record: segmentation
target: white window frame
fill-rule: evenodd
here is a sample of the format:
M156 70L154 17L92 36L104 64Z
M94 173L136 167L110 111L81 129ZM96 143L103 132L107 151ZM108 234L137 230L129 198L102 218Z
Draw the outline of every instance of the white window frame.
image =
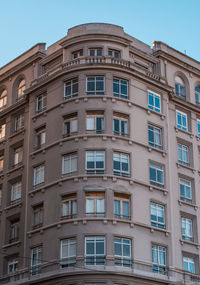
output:
M113 78L113 96L118 97L124 99L128 99L129 97L129 87L128 80L123 79L119 78ZM117 85L119 90L119 92L115 92L114 89L115 89L114 86ZM123 85L126 89L128 91L124 93L122 92L123 88Z
M39 165L35 167L34 166L33 173L34 171L33 180L33 185L36 186L41 184L44 183L45 179L44 181L45 169L45 165L43 164L41 164Z
M129 117L125 115L121 114L121 116L114 113L113 116L113 134L115 135L127 137L129 136ZM115 120L119 121L119 131L118 133L115 129ZM122 123L126 124L125 130L123 133L122 130Z
M181 178L179 178L179 184L180 198L181 200L187 202L191 203L192 201L192 188L191 181ZM181 194L181 185L184 189L184 196L182 195ZM188 196L186 194L187 190L186 187L187 189L188 187L190 194L189 196L191 197L186 197Z
M86 151L86 161L85 165L86 173L89 174L104 174L105 170L105 151L98 150L96 151ZM91 158L93 158L94 168L87 168L87 164L89 160L88 161L89 156ZM98 163L96 162L100 162L98 161L103 162L103 166L102 168L98 168L96 164ZM97 160L98 158L99 157L103 158L103 160Z
M188 123L187 114L181 111L177 110L176 111L176 127L179 129L186 131L188 131ZM178 116L180 116L181 121L179 124L178 121ZM185 119L185 124L184 122Z
M98 110L95 114L95 112L90 114L89 112L87 113L86 120L86 129L87 133L95 133L99 134L104 133L104 113L102 112L98 112ZM97 130L97 119L101 119L102 123L102 129ZM93 128L89 128L89 120L93 119L91 120L93 120Z
M164 186L165 181L164 180L164 166L161 165L156 163L150 162L149 166L149 170L150 184L156 186L160 188L160 187L163 188ZM155 171L156 176L156 180L152 180L151 175L151 169ZM163 175L161 176L163 180L163 182L162 183L158 181L158 179L159 175ZM158 173L160 172L161 174Z
M118 152L114 152L113 155L113 174L117 176L130 177L130 154ZM119 170L114 168L114 163L116 156L118 156L120 165L120 169ZM128 165L128 169L127 171L122 169L122 164L124 159L126 160Z
M62 199L61 206L61 214L63 218L72 219L77 217L77 197L75 196L71 197L67 197ZM67 208L67 210L65 209L63 208ZM66 210L66 214L65 212Z
M64 84L64 99L68 99L78 96L78 78L76 78L78 77L67 80ZM70 94L66 95L66 88L67 86L70 87ZM75 88L75 93L74 91Z
M92 95L90 96L94 95L96 96L100 95L100 96L105 94L105 77L103 76L87 76L86 81L86 91L87 95ZM88 82L91 80L89 79L94 79L94 90L90 91L92 90L88 90ZM103 82L103 89L101 90L97 90L97 85L98 81L101 82ZM101 78L102 80L99 79Z
M154 111L158 113L161 113L161 95L154 92L150 90L147 90L148 96L148 107L149 109ZM153 104L150 103L150 96L152 96L153 102ZM156 106L156 100L160 101L159 102L159 106Z
M8 261L8 274L10 274L14 273L18 271L18 263L19 263L17 259L13 259L13 260Z
M149 146L153 147L154 148L161 149L163 148L162 137L162 129L154 126L154 125L149 124L148 127L148 140ZM150 140L150 133L151 131L153 133L152 138L153 136L153 141Z
M119 266L126 267L130 268L132 264L131 259L132 248L131 243L131 239L124 238L120 237L114 237L114 248L116 243L117 244L120 245L121 249L121 255L117 255L114 249L114 253L115 261L115 266ZM125 246L129 246L129 250L130 254L129 256L124 254L124 248ZM119 241L116 241L117 240Z
M195 260L193 258L185 257L183 255L183 270L184 270L191 273L195 273ZM184 265L186 265L187 263L187 269L188 270L184 269ZM194 266L193 267L193 270L190 270L190 265Z
M195 87L195 101L196 105L200 106L200 86L198 85L196 86Z
M36 247L31 250L31 274L34 275L39 274L41 270L42 258L42 247L40 246L38 247ZM36 254L36 258L32 258L35 256ZM35 262L32 261L36 260L35 261Z
M119 195L114 195L114 204L113 209L114 217L118 219L121 219L130 220L131 216L130 218L130 197L124 198L126 197L120 197L120 195L118 196ZM128 203L128 209L129 211L128 216L125 216L123 213L124 206L124 202ZM117 202L117 200L120 204L120 212L119 214L115 213L115 202Z
M76 135L78 131L78 118L77 113L76 115L72 115L70 118L70 116L65 119L64 118L63 127L63 136L69 136ZM70 129L68 133L67 130L67 125L69 122L69 129Z
M77 152L72 152L74 153L69 153L62 156L62 172L63 176L65 174L72 175L77 173L78 167L78 156ZM69 170L67 171L65 170L66 166L66 165L64 164L69 163Z
M182 235L182 239L185 240L189 241L193 241L193 220L191 219L187 219L189 218L182 217L181 220Z
M93 193L86 193L85 199L86 203L85 210L86 208L86 216L92 217L90 216L100 217L104 217L105 215L105 193L101 192L95 192ZM93 207L94 209L92 213L92 211L88 211L89 205L88 206L88 201L92 201L93 203ZM103 201L103 205L102 210L104 211L99 211L98 207L98 203L99 201Z
M151 202L150 205L150 212L151 222L151 226L159 228L164 229L166 228L165 215L165 206L154 202ZM156 220L152 220L152 216L154 213L155 211ZM162 218L163 220L162 222L158 220L160 219L158 218ZM162 215L159 214L162 213Z
M189 164L189 147L185 145L178 143L178 163L188 166L189 166L190 162ZM179 157L179 152L181 155L181 157ZM188 159L185 159L186 158Z
M62 267L64 267L75 264L76 262L76 239L74 238L69 238L61 240L60 249L60 263ZM64 251L63 247L66 246L67 248L67 254L68 255L64 256ZM74 251L73 255L72 253L72 248Z
M89 56L102 56L103 52L103 49L101 48L89 48L88 52L89 50ZM91 55L91 51L94 50L94 55ZM98 54L98 51L101 51L101 54Z
M153 272L161 274L166 274L166 263L167 255L167 251L166 247L154 244L152 244L152 258ZM154 251L156 252L156 256L157 262L154 262L153 257L154 257L153 252ZM161 254L164 254L164 262L163 262L160 260Z
M14 202L16 202L20 200L21 199L22 187L22 183L23 182L19 181L14 183L11 185L11 203Z
M36 113L38 113L42 112L46 109L47 105L47 94L45 93L43 93L41 94L36 97Z
M85 261L86 265L92 265L96 265L100 266L105 264L105 255L106 241L104 236L88 236L90 237L85 237ZM94 253L92 254L87 254L87 241L93 241L94 245ZM100 254L97 254L96 251L96 246L97 242L103 242L104 244L104 252ZM87 257L88 259L92 258L93 259L93 263L89 262L89 264L88 264ZM99 261L100 259L100 263Z
M23 146L21 146L19 147L14 149L14 166L17 166L22 163L23 157Z

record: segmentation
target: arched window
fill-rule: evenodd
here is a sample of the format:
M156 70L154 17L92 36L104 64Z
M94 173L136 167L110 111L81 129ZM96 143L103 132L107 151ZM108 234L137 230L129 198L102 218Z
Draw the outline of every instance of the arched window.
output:
M6 106L7 102L7 90L4 89L0 94L0 110Z
M19 83L17 90L17 101L23 98L24 93L25 89L25 81L23 78Z
M198 84L195 88L195 101L197 105L200 105L200 87Z
M175 92L176 96L180 97L185 99L186 95L185 97L185 85L183 80L178 76L176 76L175 79Z

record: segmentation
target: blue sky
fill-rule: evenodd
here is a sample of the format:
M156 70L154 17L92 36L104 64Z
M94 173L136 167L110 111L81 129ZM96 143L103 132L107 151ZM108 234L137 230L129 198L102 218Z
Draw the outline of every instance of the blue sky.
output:
M6 64L34 45L39 42L46 42L48 46L66 35L68 29L76 25L92 22L102 22L120 25L124 27L125 32L152 46L152 40L162 41L182 52L186 51L187 54L200 62L200 37L199 35L200 21L199 13L200 9L200 0L97 0L0 0L0 67Z

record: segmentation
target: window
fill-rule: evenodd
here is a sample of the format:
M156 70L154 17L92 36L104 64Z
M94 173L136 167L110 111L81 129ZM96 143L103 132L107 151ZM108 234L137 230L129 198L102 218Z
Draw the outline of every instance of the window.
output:
M200 105L200 86L196 86L195 89L195 99L196 105Z
M198 118L197 121L197 136L200 137L200 120Z
M104 265L105 263L105 237L97 236L93 236L95 237L86 237L85 240L85 259L86 265Z
M5 134L6 124L1 124L0 127L0 140L4 139L5 138Z
M21 114L17 115L14 119L14 131L17 132L24 128L24 114Z
M89 111L87 112L86 123L86 127L87 133L94 133L99 134L104 133L104 112L102 111Z
M120 219L130 219L130 197L128 195L120 193L115 193L114 196L114 217Z
M35 147L37 148L41 148L44 144L45 146L46 140L46 126L43 126L35 130Z
M116 58L120 58L120 51L113 49L108 49L108 56L110 56Z
M39 113L45 110L47 106L47 98L46 94L41 94L37 96L36 99L36 113Z
M2 186L0 186L0 207L2 204Z
M14 273L18 271L18 260L17 259L13 259L9 261L8 262L8 274L10 274Z
M121 79L113 78L113 94L116 98L117 97L125 99L128 99L128 81L126 80Z
M114 246L115 262L115 266L131 267L131 241L130 239L115 237L114 240Z
M129 177L130 175L130 167L129 158L129 154L114 152L113 157L113 174L118 176Z
M31 250L31 275L35 275L40 273L41 272L42 256L42 247L36 247Z
M61 264L62 268L68 266L72 265L76 263L76 239L74 238L69 238L67 239L61 240Z
M74 78L74 79L69 80L64 83L64 99L68 99L73 97L78 96L78 78Z
M193 258L185 257L183 257L183 270L187 271L191 273L195 273L195 262Z
M15 242L19 240L19 219L12 221L10 221L10 238L9 243L11 243Z
M83 49L79 49L81 50L78 50L72 53L72 58L75 59L79 57L83 56Z
M105 213L104 205L105 203L105 194L101 192L89 192L87 193L86 194L86 216L93 216L100 217L104 217Z
M0 95L0 112L7 104L7 90L3 90Z
M61 203L62 209L61 209L62 211L62 217L69 219L72 219L77 217L77 204L76 195L74 194L70 195L64 196L62 198L62 205Z
M64 118L64 124L63 135L65 136L69 136L76 135L78 130L78 122L77 113L73 113L75 114L71 114L65 117Z
M192 196L191 185L191 181L190 181L180 178L179 181L180 198L183 201L190 203L192 202Z
M158 187L164 187L164 167L160 165L150 162L150 170L149 168L150 174L150 184Z
M14 166L18 166L21 162L22 164L23 152L23 147L17 147L19 148L15 148L14 151Z
M188 146L182 145L183 144L178 144L178 162L181 164L185 165L189 165L189 150Z
M77 167L78 157L76 152L68 154L67 154L62 157L62 174L75 174L77 171Z
M43 223L43 215L44 211L43 204L40 204L33 207L33 226L34 228L41 227Z
M116 135L128 137L129 133L129 123L128 125L129 121L129 117L126 115L119 113L113 113L113 131L114 135Z
M103 174L105 170L105 151L87 151L86 154L86 173L89 174Z
M177 128L187 131L188 129L187 116L188 115L180 111L176 110L176 124Z
M161 129L151 125L149 125L148 128L148 138L149 146L160 149L162 149L162 131Z
M161 246L156 245L152 245L152 260L153 266L152 268L153 272L161 274L166 274L166 248Z
M165 228L165 207L162 205L154 203L151 203L150 207L151 213L151 226L152 226L163 229Z
M102 56L102 48L93 48L89 49L89 55L92 56Z
M24 97L25 85L25 81L23 78L19 83L17 90L17 96L16 101L20 100Z
M19 181L17 182L13 184L12 183L11 190L11 203L17 202L21 199L22 185L21 181Z
M42 164L36 167L34 167L34 176L33 185L36 186L42 183L44 183L44 174L45 166Z
M192 220L187 218L183 218L183 216L181 220L182 224L182 239L184 240L193 241L193 235L192 224Z
M180 77L176 76L175 79L175 92L176 96L180 97L184 99L185 99L185 88L184 83L182 79Z
M4 161L4 154L2 154L4 153L0 154L0 171L3 171Z
M151 91L148 91L148 108L155 111L159 113L161 113L161 96Z
M87 95L104 95L104 77L102 76L95 76L91 77L87 77Z

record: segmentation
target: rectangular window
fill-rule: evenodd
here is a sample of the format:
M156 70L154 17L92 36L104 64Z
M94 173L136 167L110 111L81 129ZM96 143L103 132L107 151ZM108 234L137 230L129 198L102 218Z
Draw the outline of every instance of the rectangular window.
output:
M176 124L177 128L187 131L188 129L187 114L184 113L180 111L176 110Z
M200 137L200 120L198 118L197 121L197 136Z
M86 154L86 173L89 174L104 174L105 170L105 151L87 151Z
M78 130L78 122L77 113L73 113L75 114L71 114L65 117L64 116L64 121L63 136L69 136L76 135Z
M195 262L193 258L185 257L183 257L183 270L184 270L191 273L195 273Z
M131 241L130 239L115 237L114 240L114 248L115 262L115 266L131 267Z
M102 192L89 192L87 193L86 194L86 216L93 216L100 217L104 217L105 213L105 194Z
M115 193L114 196L114 217L120 219L130 219L130 197L128 195L120 193Z
M0 186L0 208L2 204L2 188L1 187L3 186Z
M15 148L14 151L14 166L18 166L21 162L22 164L23 152L23 147L17 147L19 148Z
M62 217L69 219L72 219L77 217L77 204L76 195L74 194L70 195L64 196L62 198L62 205L61 203L62 210L61 208L62 212Z
M34 167L34 174L33 181L33 185L36 186L40 184L44 183L44 174L45 166L42 164L36 167Z
M10 236L9 243L11 243L15 242L19 240L19 220L14 220L16 221L11 221L10 224Z
M89 111L87 112L86 123L86 127L87 133L95 133L99 134L104 133L104 112L102 111Z
M113 134L116 135L128 137L129 135L129 117L126 115L119 113L113 113Z
M189 150L188 146L182 145L183 144L178 144L178 161L179 163L184 165L189 166Z
M0 140L3 140L5 138L5 134L6 124L1 124L0 127Z
M191 185L191 181L190 181L180 178L179 181L180 198L183 201L190 203L192 203L192 194Z
M65 267L72 265L76 263L76 239L74 238L70 238L62 240L61 241L61 254L60 252L61 260L61 266L62 268Z
M102 56L102 48L92 48L90 49L89 50L89 56Z
M17 259L13 259L13 260L8 261L8 274L10 274L14 273L18 271L18 260Z
M0 171L3 171L4 161L4 154L0 154Z
M42 247L36 247L31 250L31 275L33 275L40 274L41 272L42 256Z
M11 203L17 202L21 199L22 185L21 181L19 181L17 182L13 184L12 183L11 190Z
M165 224L165 207L162 205L154 203L151 203L150 207L151 213L151 226L152 226L163 229L166 227Z
M126 80L121 79L113 78L113 94L116 98L117 97L125 99L128 99L128 81Z
M78 96L78 78L74 78L74 79L69 80L64 83L64 99L70 99L70 98Z
M4 110L3 109L7 104L7 91L5 90L1 93L0 98L0 111Z
M192 221L191 219L183 218L183 216L181 220L182 224L182 239L184 240L193 241L193 236Z
M43 223L43 215L44 211L43 204L39 204L39 205L33 207L33 227L36 228L41 227Z
M149 167L150 175L150 184L158 187L164 187L164 167L160 165L150 162L150 169Z
M44 144L45 146L46 140L46 126L43 126L35 130L35 144L36 148L41 148Z
M83 49L79 49L81 50L74 51L72 54L72 58L75 59L79 57L83 56Z
M198 105L199 107L200 103L200 93L195 93L195 101L196 105Z
M151 125L149 125L148 128L148 138L149 146L160 149L162 149L162 131L161 129Z
M130 163L129 154L114 152L113 157L113 174L118 176L129 177L130 175Z
M116 58L120 58L120 51L113 49L108 49L108 56L110 56Z
M148 92L148 108L155 111L159 113L161 113L161 96L153 92L149 91Z
M86 265L104 265L105 263L105 237L97 236L93 236L95 237L86 237L85 240L85 259Z
M102 76L95 76L91 77L87 77L87 95L104 95L104 77Z
M24 127L24 114L21 114L17 115L14 119L14 131L17 132L23 129Z
M72 153L70 153L63 156L62 159L62 174L67 174L71 175L76 173L77 171L78 156L76 152Z
M38 95L36 98L36 113L39 113L45 110L47 106L47 95L45 94L40 94L42 95Z
M152 245L152 260L153 266L152 268L153 272L161 274L166 274L166 248L161 246L156 245Z

